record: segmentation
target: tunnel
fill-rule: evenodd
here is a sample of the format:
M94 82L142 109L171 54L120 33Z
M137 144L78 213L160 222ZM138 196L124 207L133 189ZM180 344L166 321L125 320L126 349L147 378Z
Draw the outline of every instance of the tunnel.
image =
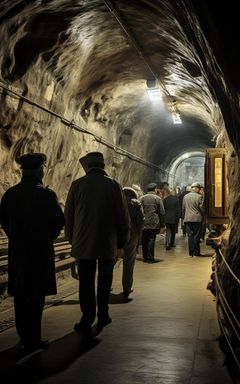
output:
M57 193L60 204L64 208L68 191L73 180L85 175L77 160L91 151L98 151L104 154L106 171L123 186L135 186L144 192L149 182L167 182L172 189L189 185L196 181L204 183L204 166L206 150L210 148L224 148L226 152L229 224L216 234L218 243L225 261L220 263L218 277L224 290L237 332L232 336L231 324L226 327L229 338L230 359L240 368L240 341L239 337L240 305L239 231L240 227L239 194L240 119L239 104L239 49L236 39L239 35L237 3L193 0L85 0L11 0L2 0L0 7L0 97L1 101L0 124L0 197L12 186L21 180L21 172L15 160L20 156L29 152L44 152L48 158L43 182ZM0 228L3 248L5 248L5 232ZM2 282L5 283L6 270L2 270Z

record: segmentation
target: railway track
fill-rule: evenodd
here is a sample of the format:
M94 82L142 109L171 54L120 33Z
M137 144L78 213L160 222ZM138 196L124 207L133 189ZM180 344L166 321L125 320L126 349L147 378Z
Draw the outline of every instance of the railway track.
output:
M63 300L72 295L78 292L78 284L74 286L75 285L71 284L64 287L64 286L59 288L58 290L61 291L56 295L51 297L51 296L46 298L44 309L45 310L50 307L56 305L60 304ZM14 312L13 301L10 297L10 301L5 309L6 310L1 311L0 318L0 333L1 333L14 326L15 326L15 319Z
M64 269L63 266L65 265L64 260L70 259L70 251L71 247L69 243L62 234L54 243L55 257L56 265L56 269L59 270ZM6 236L0 236L0 275L4 275L7 271L8 247L8 240ZM1 278L0 280L0 286L1 284Z
M74 259L70 255L70 245L63 235L54 242L55 256L55 268L58 281L58 294L53 296L46 297L46 300L44 310L60 303L66 298L78 292L79 287L77 281L73 279L71 267ZM0 334L15 325L13 301L12 297L7 297L4 299L0 300ZM7 263L8 241L6 236L0 236L0 296L7 288L8 277L7 272ZM121 260L115 264L115 268L118 268L122 261Z

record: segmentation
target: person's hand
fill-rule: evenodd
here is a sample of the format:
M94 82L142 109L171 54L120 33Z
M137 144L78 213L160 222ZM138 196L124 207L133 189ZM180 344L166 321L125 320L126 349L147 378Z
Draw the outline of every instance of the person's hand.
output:
M160 234L165 234L166 230L165 227L161 227L160 230Z
M118 249L117 252L117 259L123 259L124 255L124 251L122 247L121 249Z
M74 262L76 261L72 262L71 267L71 275L74 279L79 280L79 276L77 270L76 262Z

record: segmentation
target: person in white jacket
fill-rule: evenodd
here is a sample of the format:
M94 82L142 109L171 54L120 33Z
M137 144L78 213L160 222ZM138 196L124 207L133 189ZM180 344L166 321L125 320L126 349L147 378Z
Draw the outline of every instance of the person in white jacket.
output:
M117 254L117 250L123 248L128 239L129 229L129 218L127 204L120 184L105 173L104 169L105 165L102 153L98 152L91 152L79 160L85 171L86 175L74 181L71 186L67 198L65 208L65 233L67 238L72 246L71 251L71 255L76 259L78 268L79 280L79 297L82 316L79 323L75 324L75 330L80 333L86 336L91 336L91 328L96 316L95 283L96 268L98 265L97 298L97 306L98 328L100 329L111 322L108 311L108 302L113 276L113 269Z
M182 209L183 211L183 220L186 227L187 234L188 236L188 240L189 256L193 257L194 256L201 256L200 249L200 241L202 230L202 225L204 214L204 203L202 195L200 193L201 185L198 183L193 183L191 186L191 192L185 195L183 199Z

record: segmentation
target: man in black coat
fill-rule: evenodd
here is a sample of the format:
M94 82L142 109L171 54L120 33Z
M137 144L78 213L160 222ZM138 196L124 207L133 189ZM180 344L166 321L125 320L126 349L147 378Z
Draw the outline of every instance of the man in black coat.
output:
M116 260L118 249L122 249L128 240L129 232L129 217L127 203L120 184L109 176L104 170L105 166L103 154L99 152L91 152L79 159L80 163L87 174L74 181L71 185L67 198L65 206L65 218L66 220L65 231L66 236L72 246L71 254L77 261L79 277L79 296L81 311L81 318L79 323L76 323L74 329L79 333L85 337L91 337L91 327L97 314L99 331L112 320L109 316L108 302L112 281L114 264ZM97 302L96 304L95 279L97 269Z
M46 161L46 155L39 153L28 153L16 159L22 170L22 180L16 185L7 190L2 198L0 206L0 222L9 239L8 262L8 293L14 297L15 319L17 332L20 338L20 343L27 353L45 346L41 337L41 320L46 295L56 294L56 284L53 241L57 238L64 225L64 216L57 199L55 192L43 186L42 181L44 174L44 165Z
M163 203L165 211L165 215L166 235L165 237L166 241L166 250L170 250L172 248L170 247L175 247L175 236L177 231L177 227L180 215L180 210L179 201L177 197L177 196L172 195L170 190L167 186L164 189L164 196Z

